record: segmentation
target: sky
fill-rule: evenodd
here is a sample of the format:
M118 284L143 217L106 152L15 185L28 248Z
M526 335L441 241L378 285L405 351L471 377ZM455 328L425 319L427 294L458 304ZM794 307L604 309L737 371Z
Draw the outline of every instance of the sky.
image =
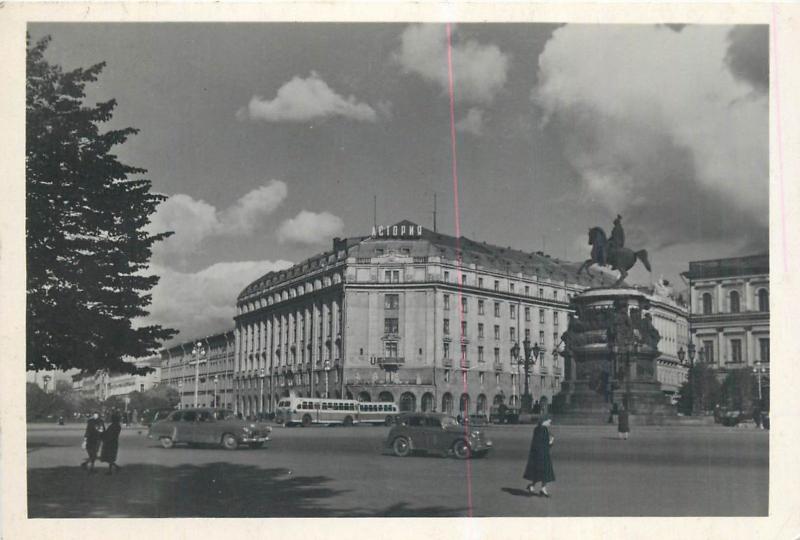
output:
M330 248L332 237L369 235L373 222L373 197L377 197L377 222L389 225L405 218L432 229L433 193L437 195L438 231L453 235L455 225L446 26L439 24L172 24L31 24L30 37L53 36L46 58L68 70L106 61L101 77L87 92L88 104L113 98L119 102L108 129L133 126L141 132L114 150L123 162L147 169L154 190L168 197L152 218L151 232L176 231L155 249L150 271L161 276L147 320L181 330L175 340L188 340L232 327L236 295L253 279ZM462 24L453 28L452 59L461 234L473 239L578 261L588 258L587 229L601 225L609 234L615 215L622 214L628 248L648 250L653 271L633 270L628 281L647 285L663 276L682 290L680 274L692 260L762 253L768 249L768 33L767 26Z

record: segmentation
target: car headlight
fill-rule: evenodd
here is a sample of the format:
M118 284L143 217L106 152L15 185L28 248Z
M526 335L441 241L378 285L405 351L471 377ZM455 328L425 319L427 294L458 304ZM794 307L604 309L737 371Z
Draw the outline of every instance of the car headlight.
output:
M246 434L250 434L251 430L250 428L245 426L245 427L242 428L242 431Z

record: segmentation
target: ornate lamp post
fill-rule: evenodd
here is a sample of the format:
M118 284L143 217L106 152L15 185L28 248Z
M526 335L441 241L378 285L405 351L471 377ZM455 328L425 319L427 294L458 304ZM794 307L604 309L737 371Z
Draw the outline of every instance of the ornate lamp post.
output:
M330 361L326 359L323 364L323 368L325 372L325 396L327 400L329 397L329 374L331 367Z
M523 360L524 378L524 393L522 397L522 411L528 413L531 411L531 406L532 398L529 387L529 379L531 367L535 364L539 356L540 352L544 352L536 342L532 347L530 341L527 337L523 342L524 356Z
M213 399L213 406L216 407L218 406L217 393L217 388L219 380L219 376L215 375L213 379L214 386Z
M184 384L183 380L179 380L178 382L179 396L180 401L179 402L179 407L177 408L183 408L183 388Z
M201 360L201 358L204 358L206 353L205 349L200 341L195 343L192 349L192 354L194 358L195 374L194 407L198 407L199 383L199 366L201 362L205 362L205 360Z
M259 372L260 388L259 400L258 413L263 415L263 394L264 380L266 376L266 370L262 367Z
M757 380L758 392L758 403L759 409L762 405L762 376L769 372L768 367L763 366L761 361L756 361L754 364L753 372L756 376Z
M50 375L44 375L43 378L43 389L46 394L48 392L48 388L51 377Z

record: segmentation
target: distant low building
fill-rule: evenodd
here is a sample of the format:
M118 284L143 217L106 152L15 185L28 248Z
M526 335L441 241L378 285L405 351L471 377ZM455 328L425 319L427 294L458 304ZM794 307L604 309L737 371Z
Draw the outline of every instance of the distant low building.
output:
M193 406L233 408L234 404L233 389L234 334L232 330L178 344L163 350L160 355L161 375L162 382L178 390L180 395L180 409ZM198 343L202 352L198 353L193 351ZM199 364L194 364L199 358Z
M73 391L78 393L82 399L104 401L110 397L127 395L135 391L144 392L160 383L160 356L153 356L133 361L139 367L148 367L153 369L150 373L143 375L137 375L122 373L110 373L106 370L99 370L92 374L76 374L71 377L71 383Z
M28 371L26 374L26 382L35 384L48 393L54 392L58 382L65 382L71 385L73 376L78 370L70 370L66 371L56 370L47 370L45 371Z

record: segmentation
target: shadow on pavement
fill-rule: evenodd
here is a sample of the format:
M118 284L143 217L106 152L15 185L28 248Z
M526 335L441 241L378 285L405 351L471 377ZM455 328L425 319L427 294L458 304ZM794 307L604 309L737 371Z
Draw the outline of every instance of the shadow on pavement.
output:
M529 498L532 496L529 492L523 489L504 487L500 490L511 495Z
M30 453L39 450L43 448L60 448L71 447L72 445L53 444L45 442L35 442L27 441L27 453Z
M89 474L77 466L34 469L28 470L28 518L147 517L389 517L413 516L420 517L455 516L463 514L463 509L439 507L409 507L407 503L398 503L382 509L337 509L323 504L328 500L345 492L324 487L331 479L325 476L296 476L284 468L265 469L253 466L217 462L199 466L191 465L167 466L136 464L123 467L121 471L110 476L106 474L107 467L98 465L96 474Z

